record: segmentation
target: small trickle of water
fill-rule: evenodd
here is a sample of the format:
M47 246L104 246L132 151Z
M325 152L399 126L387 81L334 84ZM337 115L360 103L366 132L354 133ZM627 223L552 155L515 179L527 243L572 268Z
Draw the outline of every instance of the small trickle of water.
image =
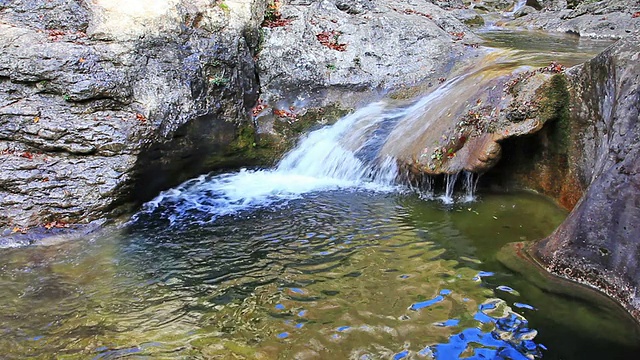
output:
M446 204L450 204L454 203L453 194L455 187L459 174L460 173L456 173L454 174L446 174L445 177L445 192L440 198L441 201Z
M418 195L420 199L425 200L432 200L435 198L434 185L434 179L431 175L423 174L419 176L411 175L407 175L407 179L405 181L410 191Z
M423 177L422 186L419 193L421 199L426 200L432 200L434 197L434 180L432 176L428 175L424 175Z
M472 202L476 199L475 195L478 181L480 176L475 174L472 172L464 171L464 195L462 199L463 202Z

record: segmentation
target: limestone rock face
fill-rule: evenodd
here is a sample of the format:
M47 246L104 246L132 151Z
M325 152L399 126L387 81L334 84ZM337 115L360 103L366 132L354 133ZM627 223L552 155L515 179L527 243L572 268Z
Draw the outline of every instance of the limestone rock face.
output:
M451 13L429 2L371 0L357 1L325 0L292 0L285 2L278 10L285 24L264 29L264 42L258 58L262 100L282 109L323 106L329 104L337 104L347 108L379 96L390 90L414 85L441 76L452 66L457 52L462 53L467 45L481 41Z
M160 190L175 185L186 178L225 164L230 158L210 159L210 153L224 154L236 145L238 129L251 122L248 113L257 98L258 86L253 56L259 38L257 30L267 2L256 0L226 0L224 9L215 0L151 0L147 1L99 0L83 2L71 0L34 1L33 0L0 1L0 180L0 228L20 229L50 222L65 223L84 223L126 210L126 204L147 200Z
M546 1L542 2L545 11L537 12L530 12L509 23L509 26L535 28L550 31L572 33L583 37L598 38L607 38L618 39L640 30L640 17L634 14L640 12L640 3L636 1L618 0L608 0L595 2L591 1L568 1L563 0L559 1Z
M640 214L640 39L635 35L620 41L592 60L569 71L567 77L571 90L573 107L568 127L573 130L568 135L567 158L570 162L566 179L587 190L563 224L549 237L535 245L536 254L549 270L559 275L594 286L621 302L636 318L640 318Z
M156 0L150 1L100 0L0 1L0 209L0 228L5 234L40 225L81 224L126 212L161 191L196 175L218 168L248 165L262 160L262 136L274 133L275 116L287 120L293 137L315 120L297 121L298 108L313 108L321 123L329 111L338 114L365 101L418 84L426 84L452 69L456 60L480 41L454 15L462 6L460 1L447 2L448 12L430 2L371 0L301 0L281 1L251 0Z

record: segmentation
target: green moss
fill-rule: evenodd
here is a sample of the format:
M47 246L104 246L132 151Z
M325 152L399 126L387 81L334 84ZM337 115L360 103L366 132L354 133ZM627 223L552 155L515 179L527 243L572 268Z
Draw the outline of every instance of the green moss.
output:
M476 17L464 20L464 23L468 26L472 26L470 27L477 26L484 26L485 24L484 19L480 16L476 16Z
M251 151L256 146L255 141L255 128L250 125L244 125L239 128L234 142L232 145L232 149L239 151Z
M238 127L233 140L229 145L217 151L210 152L202 165L206 169L231 169L249 166L268 166L273 164L283 153L276 142L257 134L253 124L245 124Z
M211 169L234 168L245 166L266 166L274 164L286 151L293 147L300 136L314 127L332 123L350 111L337 106L332 106L308 110L305 114L294 119L284 118L275 118L273 127L276 134L258 134L254 125L250 123L238 126L233 141L224 150L213 152L207 157L205 167Z
M229 13L230 11L230 9L228 5L223 1L219 1L217 5L226 13Z
M551 132L552 145L557 152L566 153L569 147L571 135L571 130L569 118L569 109L570 95L568 89L566 78L564 74L556 74L549 79L546 84L539 89L536 94L540 99L539 104L539 118L545 123L553 121L553 125L554 131Z
M280 135L284 141L283 145L285 149L292 147L301 134L307 132L314 127L335 123L339 119L353 110L343 108L336 104L321 108L315 108L307 110L305 114L299 116L295 119L276 119L273 126L276 133Z
M580 5L584 3L585 4L594 3L600 0L568 0L567 3L567 8L570 9L574 9Z
M255 55L257 56L263 50L265 41L265 32L264 28L260 27L257 32L257 39L255 49Z
M276 21L279 17L278 6L276 2L277 1L270 1L265 12L264 19L266 21Z
M214 86L222 86L226 85L229 81L228 79L221 76L216 76L209 79L209 83Z
M270 139L268 136L258 136L255 127L251 124L247 124L238 128L236 137L230 148L231 151L229 155L242 159L256 165L264 165L273 163L281 153L278 144Z

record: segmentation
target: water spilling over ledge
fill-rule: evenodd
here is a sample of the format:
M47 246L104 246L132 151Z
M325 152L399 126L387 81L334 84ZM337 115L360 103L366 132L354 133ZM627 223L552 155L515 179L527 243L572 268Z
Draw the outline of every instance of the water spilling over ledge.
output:
M430 93L413 102L404 103L387 100L370 104L341 119L336 123L310 133L271 170L244 170L235 174L207 175L188 181L179 187L165 192L145 205L143 212L162 211L171 223L188 220L194 212L201 214L195 220L205 222L246 209L269 206L285 202L310 192L335 189L366 189L376 191L389 191L400 185L414 184L426 197L435 198L438 190L433 188L428 176L446 174L443 193L439 198L450 205L455 199L454 192L460 174L464 172L464 194L460 197L462 201L473 201L478 175L493 167L501 157L499 141L515 136L520 136L540 130L546 121L553 120L564 105L561 98L549 106L547 98L557 82L562 82L561 75L552 75L560 71L554 65L537 71L521 65L516 52L488 50L475 69L446 81Z

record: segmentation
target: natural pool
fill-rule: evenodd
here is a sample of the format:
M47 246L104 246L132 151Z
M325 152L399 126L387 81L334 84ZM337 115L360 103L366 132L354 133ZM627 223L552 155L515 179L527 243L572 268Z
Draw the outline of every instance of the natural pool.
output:
M531 194L483 194L477 202L445 205L438 201L424 201L412 192L336 189L308 193L295 199L225 215L207 223L188 222L170 226L166 216L168 205L142 215L124 231L45 247L2 250L0 282L0 348L4 358L162 358L333 359L422 358L453 359L458 357L524 359L524 354L542 354L544 359L624 359L640 352L638 327L618 308L609 303L573 298L568 283L545 280L536 273L534 278L511 271L495 259L501 247L507 242L538 239L553 231L566 214L544 198Z

